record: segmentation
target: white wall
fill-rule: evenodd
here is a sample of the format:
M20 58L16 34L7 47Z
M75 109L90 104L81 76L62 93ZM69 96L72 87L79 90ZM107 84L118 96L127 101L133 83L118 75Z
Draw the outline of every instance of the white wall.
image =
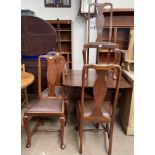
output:
M83 62L82 59L82 48L84 43L86 39L86 20L80 16L78 16L78 15L80 0L71 0L71 8L48 8L44 6L44 0L21 0L21 9L29 9L35 12L35 15L41 18L46 20L50 20L59 18L61 21L61 19L65 19L72 20L73 24L72 33L72 41L73 39L72 46L72 57L73 69L82 69ZM133 8L134 6L134 0L106 0L113 3L114 8ZM92 58L93 60L93 55Z

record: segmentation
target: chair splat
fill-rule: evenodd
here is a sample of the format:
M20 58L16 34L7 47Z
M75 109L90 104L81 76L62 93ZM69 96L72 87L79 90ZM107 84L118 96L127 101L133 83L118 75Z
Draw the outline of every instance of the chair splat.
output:
M99 71L97 71L97 76L94 86L93 90L94 96L94 103L95 105L94 110L92 115L95 116L102 116L102 111L101 111L103 104L103 102L107 92L107 88L106 77L107 72Z

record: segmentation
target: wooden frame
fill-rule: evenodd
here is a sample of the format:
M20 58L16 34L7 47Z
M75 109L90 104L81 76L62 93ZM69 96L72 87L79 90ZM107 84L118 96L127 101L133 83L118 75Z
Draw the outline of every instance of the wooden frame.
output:
M88 3L88 0L80 0L80 13L88 13L89 5L91 3L96 3L96 0L91 0L92 1ZM91 13L94 13L94 7L91 8ZM90 1L90 0L89 0L89 1Z
M60 8L58 7L63 8L70 8L71 6L71 0L64 0L66 1L62 0L57 0L57 3L56 1L52 3L51 0L44 0L45 6L46 7L55 7ZM65 2L70 4L65 4L67 5L63 4Z
M105 123L106 125L104 128L105 132L109 133L108 134L109 142L109 148L108 155L111 155L112 151L112 143L113 131L115 115L115 112L119 90L119 86L121 74L121 67L118 65L109 65L87 64L83 66L82 79L82 84L81 101L79 101L76 107L78 123L79 125L80 145L80 154L82 154L83 146L83 134L84 128L83 126L84 122L91 122L96 123L97 127L98 130L99 128L99 123ZM87 76L88 72L89 69L92 69L96 70L97 75L94 86L93 87L94 101L92 102L89 100L87 100L88 105L89 103L89 107L93 103L94 105L92 109L91 108L87 108L86 106L85 91L85 85L87 80L88 74ZM106 94L108 89L107 86L107 76L111 71L114 72L117 70L116 87L115 85L114 98L110 101L106 102L105 99ZM104 107L107 102L109 106L109 110ZM106 114L104 116L104 109Z
M59 87L62 91L59 95L55 93L56 89L56 86L60 86L61 81L64 76L65 64L65 60L63 56L56 55L52 56L45 55L41 55L38 59L38 99L39 99L37 103L30 106L24 113L23 119L26 132L27 136L27 142L26 146L27 148L31 147L31 137L35 132L36 131L59 131L61 134L61 140L60 145L61 149L64 149L65 148L64 139L64 127L66 119L65 118L65 111L66 113L65 106L66 106L64 94L63 93L63 87L61 88ZM39 125L38 126L38 122L35 127L30 131L29 122L29 118L34 116L44 117L46 116L50 117L55 116L59 117L61 126L60 129L56 130L50 129L38 129ZM41 72L42 67L41 66L41 62L42 58L47 59L48 65L47 74L48 92L46 96L44 96L42 91L41 84L42 75ZM59 104L61 106L57 107L56 106L54 106Z

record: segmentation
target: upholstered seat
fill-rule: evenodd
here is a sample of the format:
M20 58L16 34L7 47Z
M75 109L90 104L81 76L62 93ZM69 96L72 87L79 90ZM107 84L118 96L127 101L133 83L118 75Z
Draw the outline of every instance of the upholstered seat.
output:
M45 99L39 99L37 103L35 104L34 104L27 109L25 113L27 115L31 114L38 115L40 116L41 114L46 115L44 114L49 114L49 113L53 115L53 113L56 115L60 115L61 112L63 115L64 111L64 103L62 99L60 99L56 98L56 99L51 98L47 98Z

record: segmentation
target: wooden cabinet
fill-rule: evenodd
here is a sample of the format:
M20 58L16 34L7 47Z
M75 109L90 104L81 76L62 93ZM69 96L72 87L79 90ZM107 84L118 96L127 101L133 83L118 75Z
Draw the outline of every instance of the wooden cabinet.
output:
M47 22L53 26L56 30L58 33L58 24L59 22L60 36L60 52L63 52L63 55L69 66L69 69L72 69L72 21L70 20L47 20ZM59 50L58 45L54 50L54 51L59 52Z
M128 48L130 37L130 30L133 29L134 29L134 10L132 9L113 9L113 19L112 26L113 24L112 33L112 42L117 43L119 46L120 50L127 50ZM108 41L109 32L109 28L110 14L109 12L105 12L104 14L105 18L105 26L103 32L103 39L104 41ZM102 50L99 54L99 57L102 59L104 59L104 53L101 52L103 52Z
M134 135L134 89L130 89L126 91L128 91L128 93L124 92L127 90L122 91L121 97L118 105L119 107L119 114L122 126L125 133L125 134L130 135ZM122 70L122 75L127 78L130 83L132 83L133 86L134 84L134 76L133 72L129 72L125 70Z
M112 41L119 44L119 48L122 49L127 50L128 48L130 32L131 31L129 30L134 28L134 10L132 9L114 9L113 12L113 21L112 26L113 24L113 30ZM109 32L108 31L109 23L110 16L108 15L111 15L107 12L106 14L105 12L105 33ZM107 38L104 39L107 40Z

